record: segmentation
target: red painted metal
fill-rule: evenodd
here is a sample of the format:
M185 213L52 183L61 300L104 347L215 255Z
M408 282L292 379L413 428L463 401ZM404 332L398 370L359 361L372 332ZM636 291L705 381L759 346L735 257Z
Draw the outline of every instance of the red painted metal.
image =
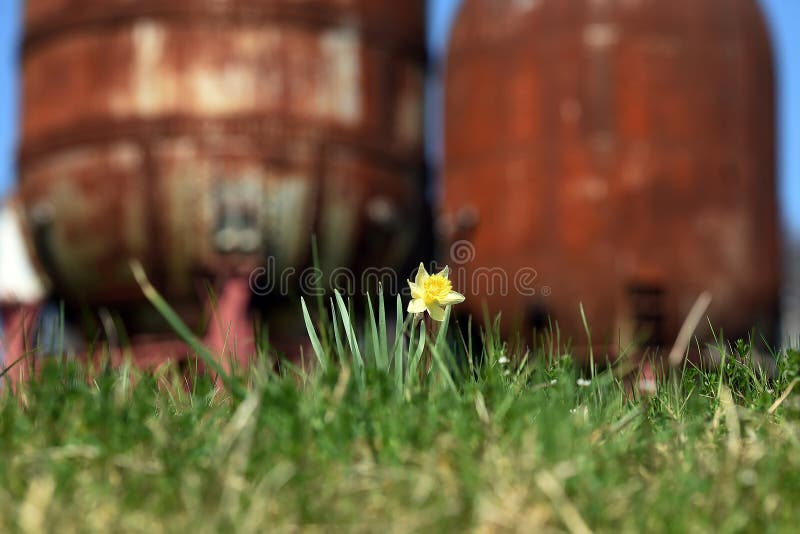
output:
M0 320L3 326L3 335L0 339L0 353L3 357L1 362L0 371L4 372L3 380L0 380L0 385L9 384L12 388L19 382L26 379L30 376L34 360L33 351L36 347L35 332L35 324L41 310L40 304L16 304L0 306Z
M440 224L449 240L469 239L475 247L475 259L465 264L468 296L464 309L480 314L484 300L492 312L502 311L506 327L544 325L549 315L577 345L587 343L578 304L583 304L594 345L614 352L631 341L670 344L697 295L708 289L713 295L709 321L727 336L743 336L757 323L770 333L776 322L779 277L775 179L775 120L772 59L768 34L755 0L466 0L453 31L446 72L445 165ZM496 284L492 289L479 269L500 267L508 276L509 294L504 297ZM514 286L514 275L524 268L535 268L535 280L521 291ZM708 340L709 328L703 324L700 334Z
M211 319L204 342L212 354L219 355L223 368L227 372L248 367L256 352L254 333L251 325L252 321L247 312L251 293L248 276L228 279L211 311Z

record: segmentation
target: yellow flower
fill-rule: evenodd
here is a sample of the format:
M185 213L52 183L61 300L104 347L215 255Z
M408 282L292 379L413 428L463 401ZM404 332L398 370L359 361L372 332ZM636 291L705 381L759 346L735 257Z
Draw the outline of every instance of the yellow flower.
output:
M429 275L421 262L414 281L408 281L411 292L412 300L409 304L407 311L415 314L422 313L426 310L435 321L443 321L445 316L445 306L461 303L465 300L464 296L452 290L452 285L448 278L449 271L447 267L437 274Z

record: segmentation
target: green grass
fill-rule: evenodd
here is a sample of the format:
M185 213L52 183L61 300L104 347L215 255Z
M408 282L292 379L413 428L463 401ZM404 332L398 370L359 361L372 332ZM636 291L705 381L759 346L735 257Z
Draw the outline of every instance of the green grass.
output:
M791 393L776 404L800 372L800 352L781 354L778 379L768 382L745 364L750 351L746 343L716 347L727 355L718 373L688 368L664 380L651 398L632 397L611 369L582 372L546 338L528 350L503 343L492 325L470 337L407 319L401 303L378 296L363 317L355 317L352 306L337 295L326 304L298 307L309 329L314 369L306 371L285 365L275 372L267 348L251 372L225 377L229 388L216 392L209 377L195 376L189 382L168 363L152 374L128 368L99 372L73 362L48 361L39 375L12 395L6 387L0 402L0 532L18 531L247 532L311 530L398 531L662 531L677 532L794 531L800 522L800 396Z

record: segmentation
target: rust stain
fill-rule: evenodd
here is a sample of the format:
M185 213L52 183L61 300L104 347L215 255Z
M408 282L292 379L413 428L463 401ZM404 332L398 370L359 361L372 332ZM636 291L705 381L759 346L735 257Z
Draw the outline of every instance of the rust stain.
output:
M131 305L141 295L126 266L129 257L142 258L156 285L181 309L191 308L197 296L197 277L225 278L264 262L267 256L276 256L282 266L305 266L312 233L319 233L325 261L349 266L365 260L400 262L412 244L415 225L386 225L386 212L400 220L416 222L422 188L422 80L425 72L423 1L404 2L365 0L189 0L169 2L158 0L32 0L26 3L26 31L22 67L24 97L19 164L21 201L43 264L54 282L56 294L74 303Z

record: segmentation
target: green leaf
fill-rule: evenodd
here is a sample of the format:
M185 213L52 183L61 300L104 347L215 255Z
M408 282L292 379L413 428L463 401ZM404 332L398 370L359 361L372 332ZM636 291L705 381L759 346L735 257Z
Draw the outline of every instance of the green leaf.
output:
M333 290L341 316L345 334L354 360L354 366L361 375L363 381L363 376L364 362L358 345L358 341L350 318L350 314L341 295L338 290Z

